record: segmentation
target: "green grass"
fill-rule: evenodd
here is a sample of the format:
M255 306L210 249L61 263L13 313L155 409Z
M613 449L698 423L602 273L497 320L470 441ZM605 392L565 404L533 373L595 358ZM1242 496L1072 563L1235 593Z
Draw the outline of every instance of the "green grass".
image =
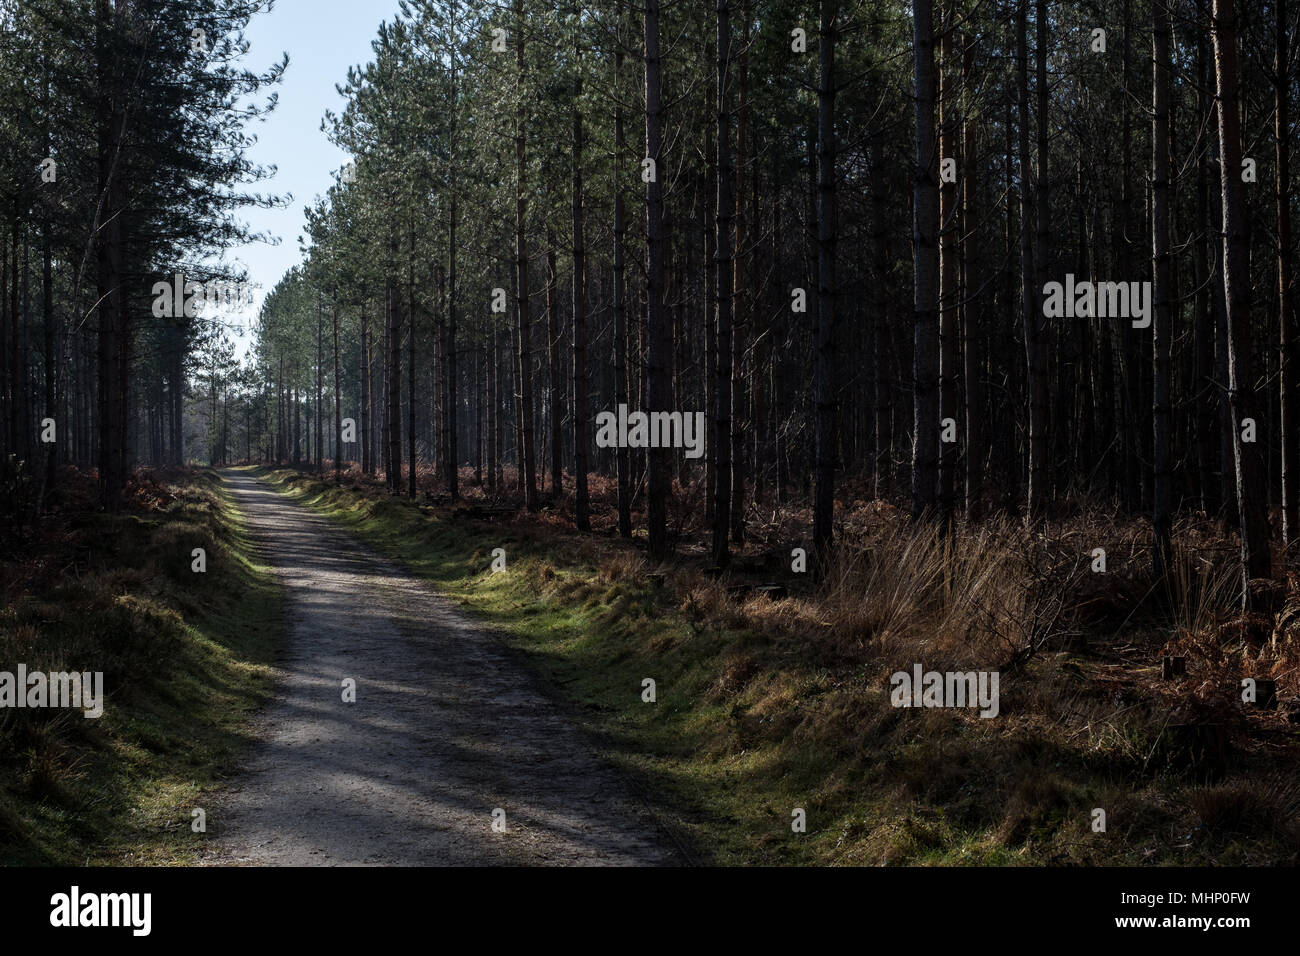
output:
M0 862L7 864L189 864L201 853L208 835L191 831L192 810L201 807L250 742L249 718L273 689L273 661L283 633L280 591L257 556L234 504L213 472L176 476L169 490L176 496L162 507L118 515L82 514L69 521L77 568L12 603L0 618L0 660L26 663L30 670L104 671L106 701L102 718L86 720L79 711L7 711L0 719ZM191 571L191 550L206 548L207 573Z
M349 484L342 488L293 471L257 471L280 491L351 530L364 542L427 579L504 639L565 711L595 739L604 757L624 769L666 829L695 862L728 865L1115 865L1267 864L1296 859L1296 792L1280 777L1295 751L1246 752L1234 763L1234 777L1210 786L1153 757L1166 716L1158 699L1117 710L1106 682L1075 681L1096 664L1066 652L1041 655L1002 688L1003 716L994 722L952 710L898 710L889 704L884 676L893 665L886 652L850 646L814 623L829 610L813 601L736 603L700 573L680 568L656 586L637 548L608 534L577 535L547 515L481 521ZM1107 810L1107 833L1091 832L1094 807ZM793 809L806 811L807 833L791 832ZM642 702L644 678L656 680L657 702ZM494 548L506 551L505 572L491 572Z
M1057 685L1059 660L1045 660L1003 695L1022 716L994 721L942 710L901 711L890 706L880 674L815 636L792 637L788 627L758 625L777 605L719 608L716 585L686 576L656 586L634 548L608 536L578 536L538 518L491 521L459 517L362 488L338 487L291 471L260 473L291 497L343 524L371 546L427 578L482 621L498 629L554 696L602 745L605 757L622 767L697 862L725 864L965 865L1272 862L1294 853L1294 836L1262 827L1246 832L1197 830L1191 805L1206 788L1155 766L1148 774L1126 732L1149 744L1150 720L1067 737L1051 714L1035 715L1022 696L1034 691L1065 700L1071 692ZM1108 835L1091 832L1091 809L1108 809ZM806 811L807 833L791 832L793 809ZM642 702L642 679L656 680L657 702ZM506 571L491 573L492 550L506 550ZM1284 798L1274 817L1288 815Z

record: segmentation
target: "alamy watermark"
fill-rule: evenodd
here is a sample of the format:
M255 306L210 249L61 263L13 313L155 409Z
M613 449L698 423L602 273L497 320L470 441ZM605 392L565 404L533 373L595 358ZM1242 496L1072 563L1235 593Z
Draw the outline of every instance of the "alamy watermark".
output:
M677 411L629 412L626 405L620 404L616 411L602 411L596 417L596 445L600 448L685 448L685 458L697 459L703 456L705 449L705 417L703 412L685 413Z
M254 294L260 287L259 283L236 282L218 279L204 283L185 279L181 273L175 273L171 282L161 281L155 283L152 290L153 297L152 313L155 318L177 318L182 317L193 318L200 314L211 315L221 312L231 312L238 314L254 303Z
M28 671L25 664L18 664L16 672L0 671L0 708L72 708L83 709L85 718L99 718L103 712L103 672L56 672Z
M135 937L149 936L151 929L151 892L114 893L83 892L74 884L67 893L57 893L51 896L50 925L57 928L98 927L129 927Z
M1133 328L1148 328L1151 324L1152 293L1150 281L1110 282L1076 281L1074 274L1068 273L1064 282L1047 282L1043 288L1043 315L1048 318L1131 318Z
M891 704L896 707L979 707L982 719L996 717L999 712L999 672L941 672L935 671L923 672L921 664L915 664L911 674L902 670L891 675Z

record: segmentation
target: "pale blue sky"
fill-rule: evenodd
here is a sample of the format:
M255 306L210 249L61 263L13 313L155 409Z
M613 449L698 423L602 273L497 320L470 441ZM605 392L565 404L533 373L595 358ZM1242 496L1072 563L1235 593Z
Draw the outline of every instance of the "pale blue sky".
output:
M341 110L343 102L334 85L344 81L349 65L368 63L379 23L397 15L397 0L277 0L273 11L254 16L247 32L251 47L245 66L260 72L287 51L291 60L282 83L276 87L280 95L277 108L268 118L249 127L259 141L248 153L252 162L279 167L276 175L258 188L263 192L292 195L292 201L283 209L247 209L242 215L254 231L278 237L280 245L254 244L235 248L228 256L247 265L250 283L258 284L252 307L236 321L243 331L230 330L242 355L248 344L247 325L259 309L262 298L287 270L300 260L298 237L304 230L303 208L328 189L335 171L349 158L329 141L319 127L326 109Z

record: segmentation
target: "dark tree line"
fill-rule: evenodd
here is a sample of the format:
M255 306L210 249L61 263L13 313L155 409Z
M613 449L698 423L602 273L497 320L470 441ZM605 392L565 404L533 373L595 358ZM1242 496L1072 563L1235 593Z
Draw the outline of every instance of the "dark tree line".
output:
M104 506L117 507L130 469L136 461L180 462L184 457L182 397L200 345L213 337L182 303L158 316L156 283L236 281L214 263L222 250L248 236L232 215L246 204L271 201L240 190L266 175L244 157L247 123L273 104L255 100L262 86L276 81L285 63L257 75L236 65L248 48L242 32L257 5L226 0L95 0L88 2L15 0L0 6L0 215L4 222L0 341L3 353L3 452L10 511L39 506L62 463L96 469Z
M594 474L611 480L610 519L628 537L643 518L652 556L667 557L685 526L709 530L713 562L725 566L759 508L808 505L816 554L824 560L835 542L836 508L866 497L897 498L919 519L945 522L1009 510L1035 522L1084 506L1149 516L1156 573L1169 566L1175 516L1202 511L1240 528L1245 579L1272 572L1270 507L1287 546L1299 520L1289 168L1295 18L1283 0L1236 10L1230 0L917 0L910 10L855 1L715 0L715 4L409 0L373 41L373 59L345 77L346 108L325 118L329 135L355 158L309 214L304 262L267 298L249 367L206 384L227 455L232 423L249 457L383 473L392 493L417 494L419 476L455 499L467 482L534 508L562 502L580 529L593 525ZM174 432L152 442L139 424L180 419L171 406L203 325L142 323L146 282L121 295L116 275L153 273L231 237L220 185L258 174L220 144L238 128L218 107L270 77L197 69L188 48L136 52L126 24L150 4L22 4L5 24L6 131L4 263L6 449L28 461L48 389L78 427L62 455L99 466L108 489L131 461L171 460L186 453ZM597 415L622 407L705 416L707 454L598 443ZM84 188L55 201L32 170L77 120L95 150L61 147ZM237 37L242 6L198 3L220 37ZM89 379L63 389L51 353L84 363ZM1095 286L1092 309L1061 304L1055 287ZM188 96L194 128L162 119ZM129 64L152 59L132 98ZM93 264L95 285L78 286L80 257ZM1125 314L1098 314L1132 288ZM98 338L86 342L77 309L94 321Z

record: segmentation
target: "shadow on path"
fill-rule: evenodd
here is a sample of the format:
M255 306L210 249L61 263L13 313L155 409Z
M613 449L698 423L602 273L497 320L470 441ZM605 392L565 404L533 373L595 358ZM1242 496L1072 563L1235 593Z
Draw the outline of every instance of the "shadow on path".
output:
M584 739L559 715L493 635L470 621L429 585L397 568L328 520L287 499L247 473L227 472L223 476L285 589L289 639L276 698L257 720L259 745L207 815L215 849L204 862L217 864L294 865L672 864L680 862L616 772L595 759ZM343 679L356 680L356 703L342 701ZM493 810L504 809L506 832L493 832Z

